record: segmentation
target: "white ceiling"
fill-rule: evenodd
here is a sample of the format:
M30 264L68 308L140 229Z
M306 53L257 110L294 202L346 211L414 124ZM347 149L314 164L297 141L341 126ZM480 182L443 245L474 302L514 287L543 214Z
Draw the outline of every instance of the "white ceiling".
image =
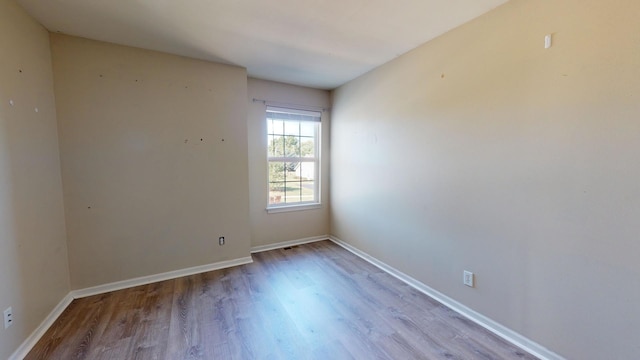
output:
M17 0L27 11L50 31L218 62L233 64L247 68L249 76L270 80L325 89L332 89L506 2L508 0Z

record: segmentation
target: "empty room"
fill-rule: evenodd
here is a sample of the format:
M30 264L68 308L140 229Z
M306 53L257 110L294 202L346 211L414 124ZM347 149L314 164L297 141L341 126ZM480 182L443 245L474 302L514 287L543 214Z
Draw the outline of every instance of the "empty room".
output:
M640 43L640 2L633 0L338 0L314 1L0 0L0 312L0 359L531 359L640 359Z

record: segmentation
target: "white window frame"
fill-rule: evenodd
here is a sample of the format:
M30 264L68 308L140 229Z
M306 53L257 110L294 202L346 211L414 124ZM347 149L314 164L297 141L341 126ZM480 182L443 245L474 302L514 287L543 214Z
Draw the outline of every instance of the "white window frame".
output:
M310 120L299 120L301 119L288 120L284 117L277 120L297 122L299 123L308 121L316 124L314 132L314 157L290 156L271 156L268 151L271 141L267 140L267 212L272 213L313 209L321 207L321 131L321 118L322 114L321 111L268 105L265 114L265 120L274 119L267 114L272 113L278 113L292 115L301 115ZM310 162L314 164L314 199L311 201L307 201L292 203L286 203L285 201L278 203L272 203L270 198L271 192L270 190L272 181L270 180L269 164L273 162L278 163L303 162L308 163ZM272 135L268 132L269 127L267 124L267 139Z

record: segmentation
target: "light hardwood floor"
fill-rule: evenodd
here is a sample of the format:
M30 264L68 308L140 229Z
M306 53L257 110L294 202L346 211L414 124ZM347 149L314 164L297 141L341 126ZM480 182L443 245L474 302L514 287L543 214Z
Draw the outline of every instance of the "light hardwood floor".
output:
M74 300L25 359L316 359L328 360L341 359L535 359L535 357L511 345L442 305L329 241L324 241L290 248L254 254L254 263Z

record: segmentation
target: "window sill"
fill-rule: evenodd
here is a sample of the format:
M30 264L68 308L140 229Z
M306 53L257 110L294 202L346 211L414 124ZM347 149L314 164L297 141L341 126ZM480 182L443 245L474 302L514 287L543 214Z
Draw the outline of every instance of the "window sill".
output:
M295 205L277 206L271 207L266 208L267 213L277 213L297 211L302 211L307 210L318 209L322 207L323 206L319 203L315 203L311 204Z

